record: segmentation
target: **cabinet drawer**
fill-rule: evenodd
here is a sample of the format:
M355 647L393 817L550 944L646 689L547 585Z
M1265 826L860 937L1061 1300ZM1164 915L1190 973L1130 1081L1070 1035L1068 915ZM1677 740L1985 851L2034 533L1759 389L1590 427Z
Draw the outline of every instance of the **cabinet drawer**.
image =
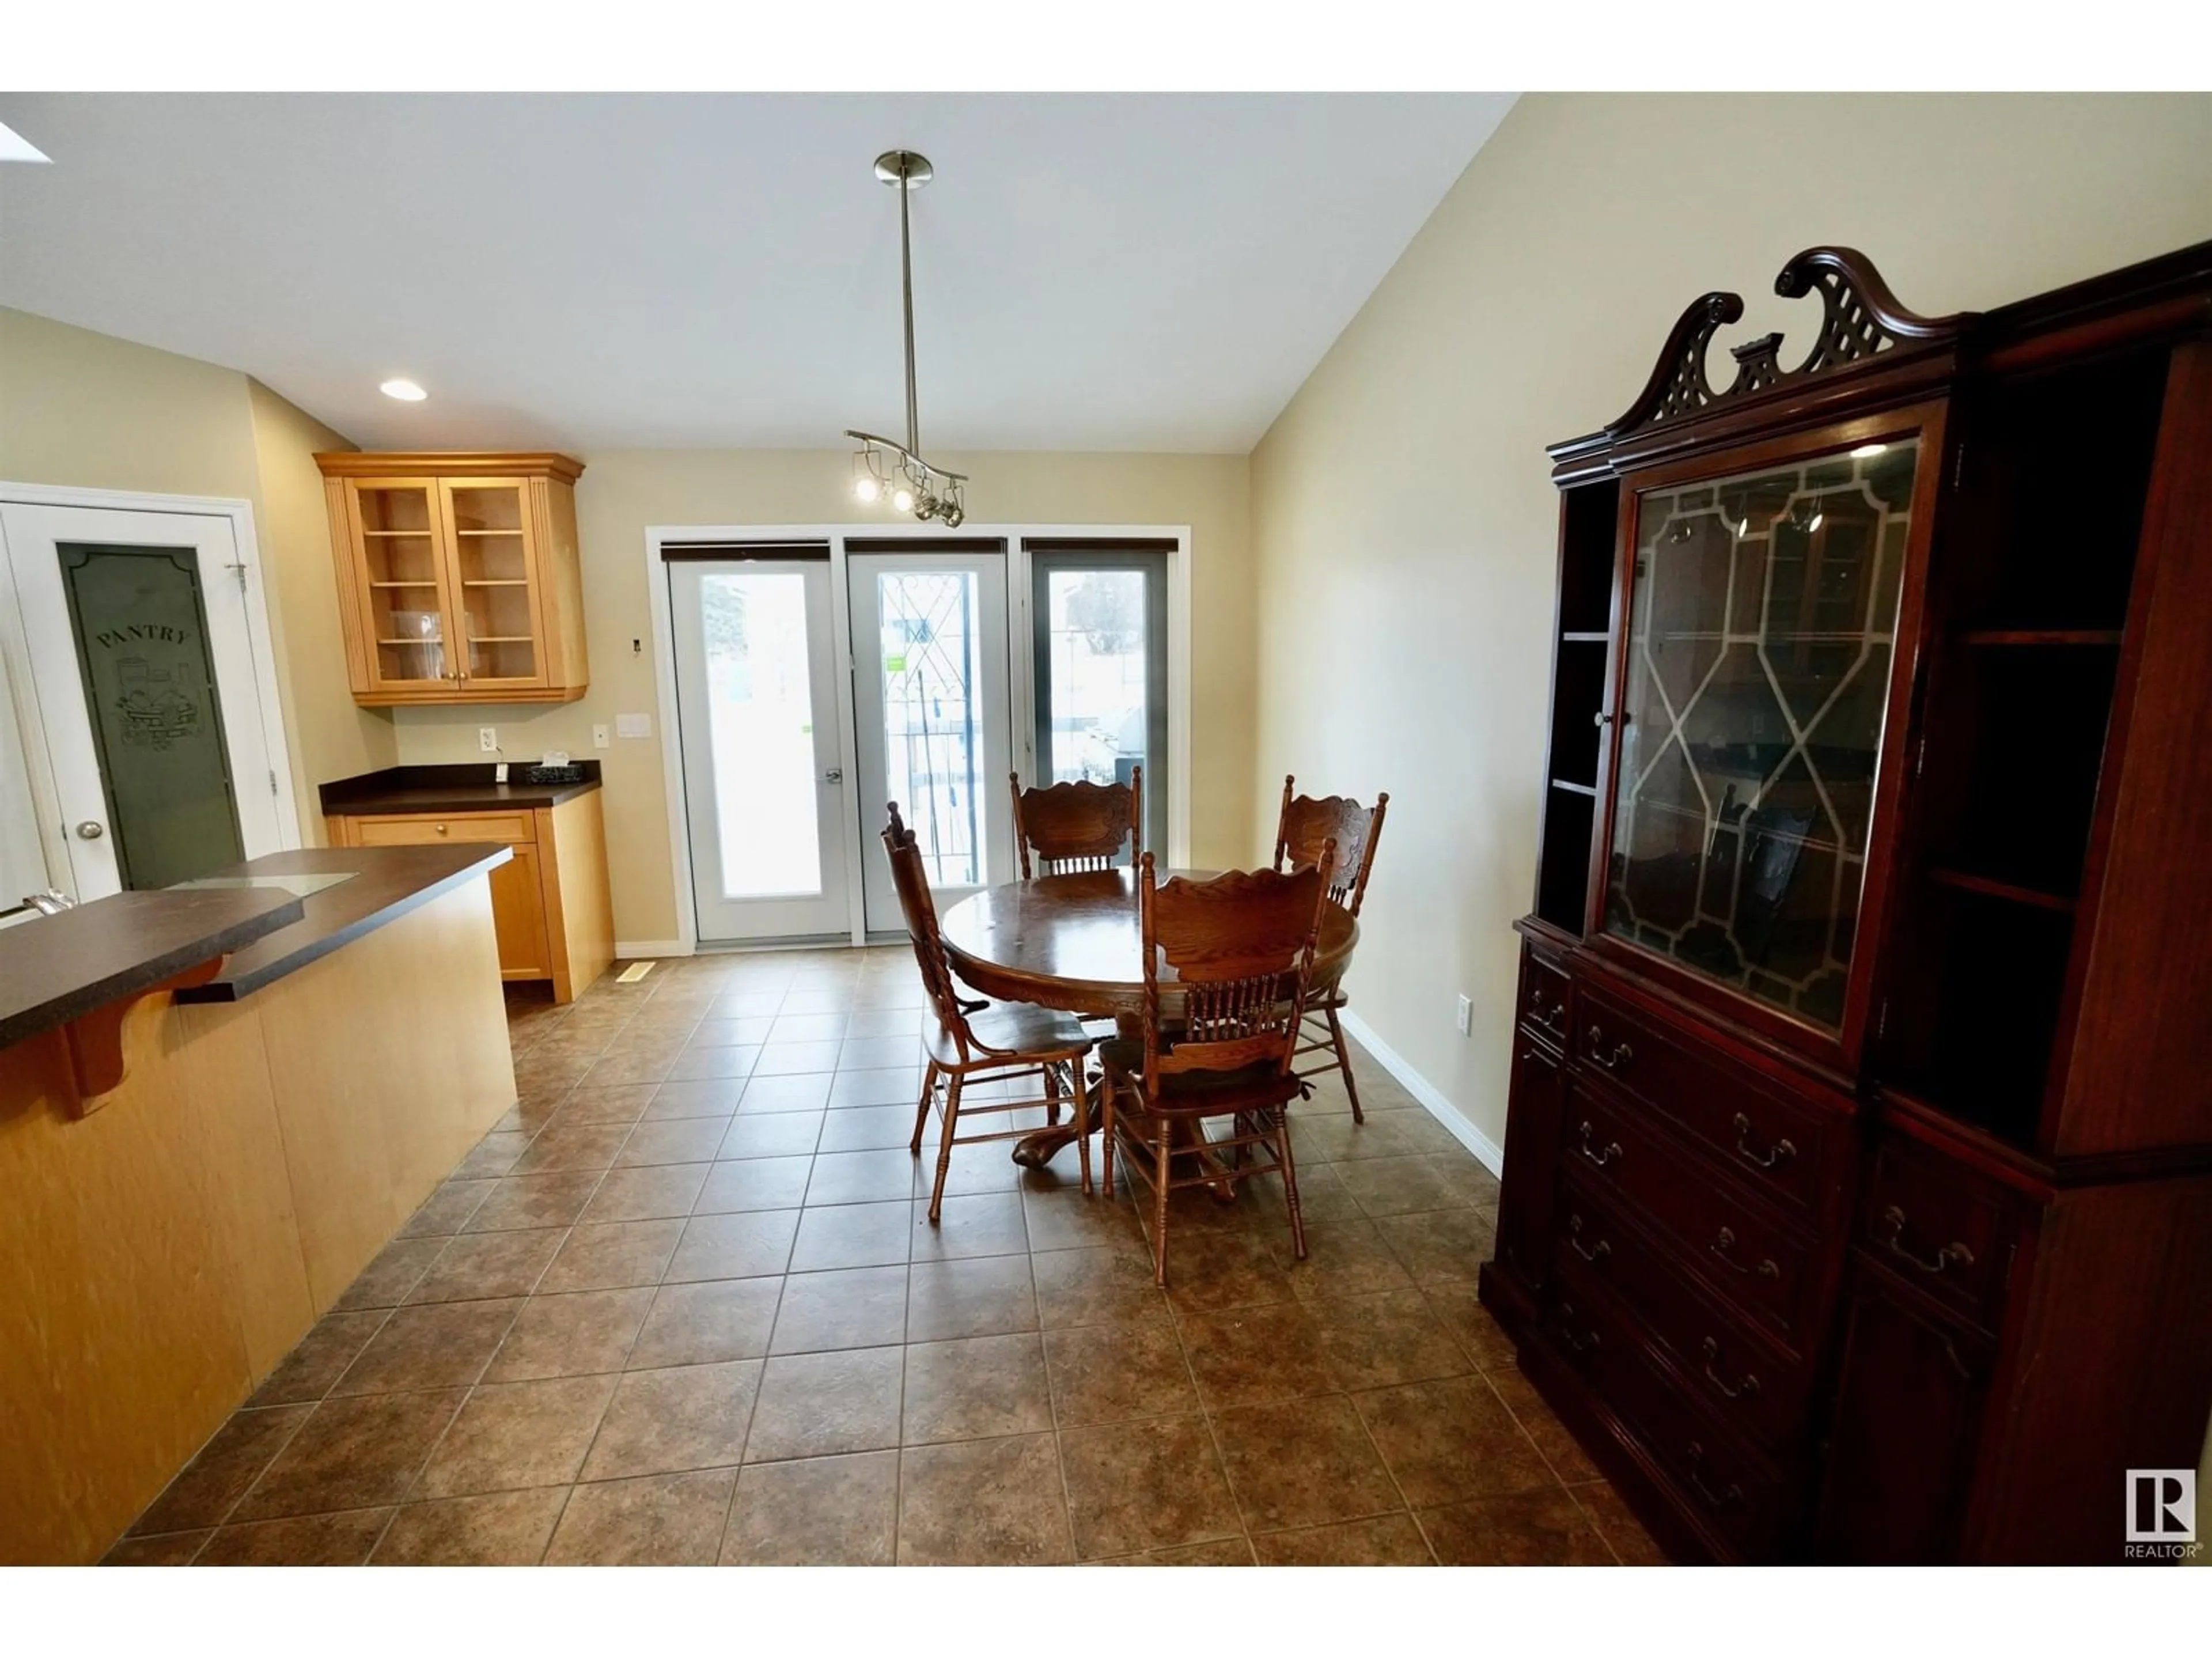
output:
M1698 1164L1665 1144L1660 1129L1644 1121L1640 1109L1617 1103L1579 1081L1570 1090L1563 1120L1565 1164L1620 1209L1684 1249L1731 1302L1768 1324L1800 1348L1809 1319L1806 1301L1815 1268L1814 1245L1740 1200Z
M1632 1312L1713 1415L1770 1447L1782 1447L1798 1434L1805 1412L1808 1370L1740 1316L1723 1310L1691 1286L1680 1260L1640 1230L1620 1219L1573 1181L1564 1184L1558 1200L1560 1247L1558 1270L1571 1297L1579 1281L1596 1283Z
M2014 1212L2002 1189L1911 1143L1886 1138L1878 1147L1863 1217L1863 1248L1902 1279L1993 1328L2015 1237Z
M1676 1494L1678 1505L1749 1560L1768 1560L1777 1554L1787 1491L1782 1476L1752 1452L1711 1428L1619 1314L1570 1285L1556 1298L1547 1327L1558 1349L1637 1438Z
M1803 1212L1817 1212L1847 1152L1850 1117L1846 1111L1827 1109L1693 1048L1656 1021L1584 985L1578 993L1574 1011L1574 1059L1678 1123L1751 1185Z
M530 814L494 813L363 817L353 821L356 844L369 846L422 845L446 842L534 842L535 823Z
M1572 982L1565 971L1524 947L1517 1014L1522 1029L1555 1048L1564 1048L1571 1034L1570 997Z

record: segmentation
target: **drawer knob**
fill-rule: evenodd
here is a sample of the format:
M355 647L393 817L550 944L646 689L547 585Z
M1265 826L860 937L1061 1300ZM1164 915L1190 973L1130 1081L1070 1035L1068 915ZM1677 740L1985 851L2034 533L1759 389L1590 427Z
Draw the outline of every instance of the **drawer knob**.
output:
M1779 1267L1771 1257L1763 1259L1754 1267L1748 1267L1735 1259L1735 1252L1738 1241L1732 1230L1722 1225L1708 1249L1736 1273L1779 1280L1780 1273Z
M1578 1131L1578 1150L1588 1161L1602 1168L1623 1158L1623 1150L1616 1141L1610 1141L1601 1149L1594 1149L1591 1143L1594 1132L1592 1124L1587 1119L1580 1124Z
M444 836L449 833L447 825L441 823L434 826L435 833Z
M1929 1275L1941 1274L1954 1266L1966 1267L1974 1265L1974 1255L1964 1243L1954 1242L1938 1249L1932 1259L1922 1257L1902 1242L1907 1217L1899 1206L1891 1205L1883 1212L1881 1241L1890 1254Z
M1717 1365L1719 1356L1719 1345L1717 1339L1709 1335L1704 1340L1702 1346L1705 1376L1725 1398L1734 1400L1759 1393L1761 1386L1756 1375L1746 1373L1735 1385L1731 1385L1718 1374Z
M1569 1224L1569 1245L1584 1261L1594 1265L1602 1261L1611 1255L1609 1241L1601 1239L1593 1246L1585 1246L1581 1241L1584 1225L1583 1218L1577 1213L1571 1217Z
M1593 1023L1588 1030L1588 1059L1607 1071L1616 1071L1633 1060L1633 1051L1630 1044L1624 1041L1607 1048L1600 1026Z
M1753 1125L1747 1116L1739 1112L1733 1119L1737 1135L1735 1151L1748 1163L1762 1169L1771 1169L1795 1157L1796 1150L1792 1142L1786 1138L1780 1139L1764 1154L1753 1152L1747 1141Z
M1742 1495L1741 1487L1733 1482L1717 1492L1703 1479L1702 1466L1705 1452L1701 1443L1693 1441L1687 1445L1686 1453L1689 1459L1688 1478L1699 1496L1709 1504L1716 1508L1729 1507L1740 1501Z

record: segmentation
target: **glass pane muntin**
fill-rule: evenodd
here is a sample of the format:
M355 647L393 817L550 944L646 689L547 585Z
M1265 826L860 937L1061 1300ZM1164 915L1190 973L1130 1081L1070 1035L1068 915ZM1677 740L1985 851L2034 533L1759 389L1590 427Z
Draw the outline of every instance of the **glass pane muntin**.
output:
M1833 1033L1842 1025L1870 831L1921 441L1911 434L1888 441L1801 456L1717 477L1653 483L1637 492L1601 930L1793 1018Z

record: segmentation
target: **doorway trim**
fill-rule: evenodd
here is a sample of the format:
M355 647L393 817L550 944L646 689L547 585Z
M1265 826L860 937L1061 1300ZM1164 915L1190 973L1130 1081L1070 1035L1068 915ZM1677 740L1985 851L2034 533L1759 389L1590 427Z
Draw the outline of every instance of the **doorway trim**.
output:
M270 630L265 571L258 543L252 504L246 500L0 481L0 502L23 506L221 517L229 520L241 573L253 687L251 702L264 726L270 767L275 772L277 828L284 850L302 847L290 733L280 691ZM45 717L27 671L27 647L14 577L11 552L0 546L7 574L4 594L0 594L0 631L11 659L25 665L15 679L15 714L23 716L26 758L39 825L41 849L50 868L68 868L59 800ZM12 687L0 682L0 701L5 701Z
M1189 862L1193 534L1189 525L1071 524L1042 521L984 524L969 521L956 532L920 523L649 525L645 529L643 552L649 603L658 720L678 937L674 940L624 942L623 951L661 956L689 956L699 949L681 752L678 742L672 621L661 552L665 544L828 539L830 545L840 739L848 756L858 755L846 545L847 538L930 540L951 533L1006 539L1010 641L1030 638L1030 567L1021 538L1158 538L1176 543L1168 557L1168 639L1170 774L1169 862ZM1014 745L1026 772L1034 774L1034 680L1027 652L1015 653L1010 684ZM857 809L844 815L852 945L866 944L861 859L865 846Z

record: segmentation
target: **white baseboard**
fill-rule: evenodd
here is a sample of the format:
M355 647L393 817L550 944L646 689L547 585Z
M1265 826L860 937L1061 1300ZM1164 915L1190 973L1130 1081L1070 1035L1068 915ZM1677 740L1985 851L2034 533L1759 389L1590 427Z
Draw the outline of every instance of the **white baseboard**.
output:
M1493 1174L1502 1177L1503 1150L1484 1134L1439 1091L1374 1032L1370 1025L1348 1008L1338 1015L1346 1032L1383 1066L1384 1069Z
M680 940L644 940L629 941L617 939L615 945L616 957L620 961L687 957L693 953L691 948Z

